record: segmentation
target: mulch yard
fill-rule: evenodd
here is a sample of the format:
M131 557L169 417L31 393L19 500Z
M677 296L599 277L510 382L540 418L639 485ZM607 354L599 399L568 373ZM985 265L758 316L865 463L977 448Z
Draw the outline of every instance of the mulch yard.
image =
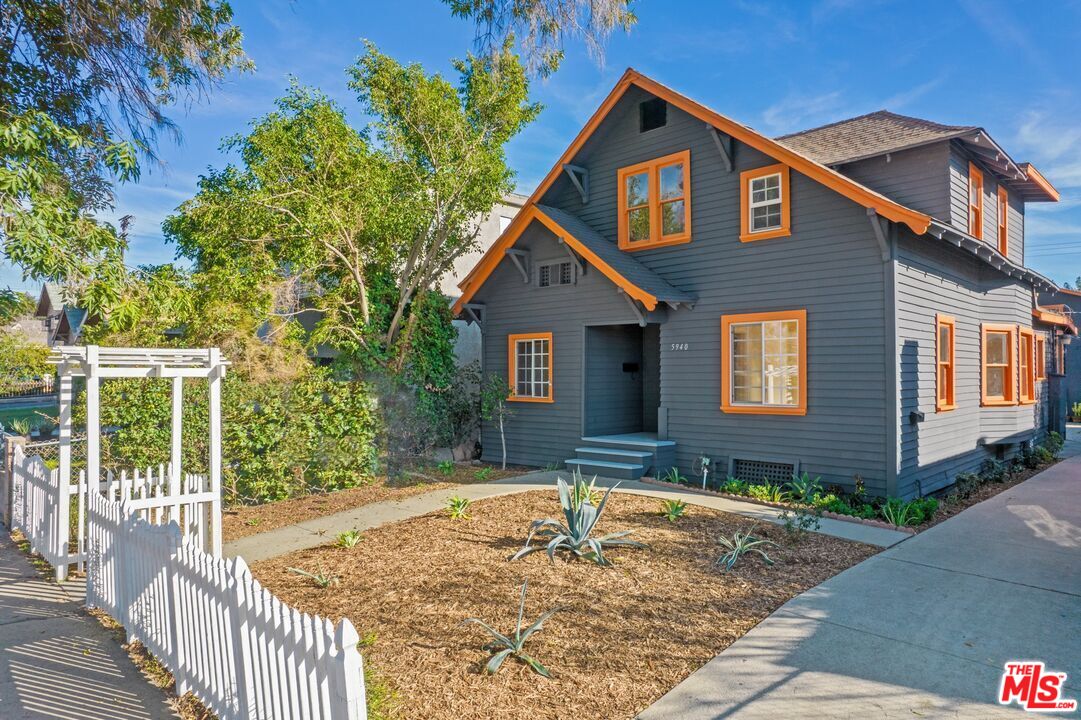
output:
M758 623L788 599L878 552L877 548L812 533L796 544L787 544L783 527L761 524L755 532L782 544L768 551L777 564L771 567L751 553L727 575L713 565L722 553L714 538L752 527L749 519L691 505L685 517L673 524L659 516L660 500L624 494L613 495L596 530L600 534L633 528L632 538L649 544L646 550L614 548L607 554L615 567L605 569L587 561L549 563L543 551L511 563L507 558L522 546L532 519L561 516L555 491L517 494L473 503L470 520L453 520L440 512L368 531L353 550L324 546L257 563L252 572L274 593L297 608L332 618L349 617L371 644L363 650L366 662L396 695L397 717L432 720L593 718L607 720L631 718ZM461 626L466 617L478 617L502 632L513 631L522 578L529 578L526 624L553 607L561 608L524 648L554 674L549 681L511 659L495 677L483 674L488 638L476 625ZM340 581L326 590L287 570L291 567L333 573Z
M424 468L403 479L374 478L364 485L332 492L315 494L257 505L236 505L223 510L223 538L227 541L233 540L319 517L382 501L399 499L426 492L466 484L495 480L522 474L526 469L509 467L505 471L496 466L455 463L453 474L446 475L435 468ZM488 472L481 472L489 466Z

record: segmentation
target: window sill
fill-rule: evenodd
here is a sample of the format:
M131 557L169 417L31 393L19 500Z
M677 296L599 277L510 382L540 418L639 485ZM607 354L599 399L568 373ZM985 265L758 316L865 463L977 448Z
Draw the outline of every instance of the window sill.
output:
M944 404L936 406L936 412L946 412L951 411L957 409L957 404Z
M985 399L981 401L981 407L1010 407L1017 406L1019 403L1013 400L1005 400Z
M523 397L511 396L507 398L507 402L520 402L543 403L553 403L555 399L551 397L545 398L541 398Z
M1021 399L1018 404L1023 406L1028 405L1033 405L1037 402L1036 401L1035 399Z
M739 238L741 242L749 242L791 236L791 228L783 227L773 230L750 233L750 232L740 234Z
M802 407L750 406L722 405L720 408L722 412L733 414L779 415L800 416L806 415L806 408Z
M621 240L618 246L620 250L631 252L642 250L646 250L684 244L691 242L691 237L689 233L685 235L667 237L657 241L640 241L632 243L628 241Z

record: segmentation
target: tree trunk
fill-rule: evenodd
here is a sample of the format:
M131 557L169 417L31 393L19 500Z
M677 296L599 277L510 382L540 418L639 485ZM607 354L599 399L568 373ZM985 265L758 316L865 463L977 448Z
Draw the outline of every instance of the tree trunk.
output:
M504 429L504 421L502 403L499 409L499 425L502 449L502 464L501 469L506 471L506 458L507 456Z

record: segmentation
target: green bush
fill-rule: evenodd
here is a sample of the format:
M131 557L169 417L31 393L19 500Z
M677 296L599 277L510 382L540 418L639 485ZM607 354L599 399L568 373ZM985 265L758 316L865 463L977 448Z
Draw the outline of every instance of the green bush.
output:
M1056 456L1062 449L1064 445L1064 439L1057 431L1050 431L1044 441L1043 446L1050 452L1052 456Z
M252 383L235 374L227 375L222 385L223 487L225 501L232 504L273 501L313 491L326 491L359 485L376 471L377 416L371 394L364 383L335 381L327 369L312 367L290 382ZM168 461L170 455L171 381L167 379L110 380L102 383L101 426L114 429L103 442L104 465L120 468L146 467ZM207 470L208 446L207 386L204 380L184 380L184 470L201 474ZM83 402L77 416L85 418Z

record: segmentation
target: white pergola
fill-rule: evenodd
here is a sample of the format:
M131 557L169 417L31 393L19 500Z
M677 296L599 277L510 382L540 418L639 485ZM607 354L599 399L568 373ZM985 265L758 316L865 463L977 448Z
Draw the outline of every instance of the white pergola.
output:
M182 464L183 378L207 378L209 391L209 490L218 496L211 529L215 554L220 556L221 549L220 502L221 480L221 382L230 363L222 359L219 349L160 349L103 347L91 346L57 346L50 355L49 362L57 366L58 378L59 430L59 473L62 488L71 485L71 444L73 379L80 376L86 378L87 478L90 483L101 482L100 459L100 381L111 378L172 378L172 416L170 474L170 496L181 494Z

